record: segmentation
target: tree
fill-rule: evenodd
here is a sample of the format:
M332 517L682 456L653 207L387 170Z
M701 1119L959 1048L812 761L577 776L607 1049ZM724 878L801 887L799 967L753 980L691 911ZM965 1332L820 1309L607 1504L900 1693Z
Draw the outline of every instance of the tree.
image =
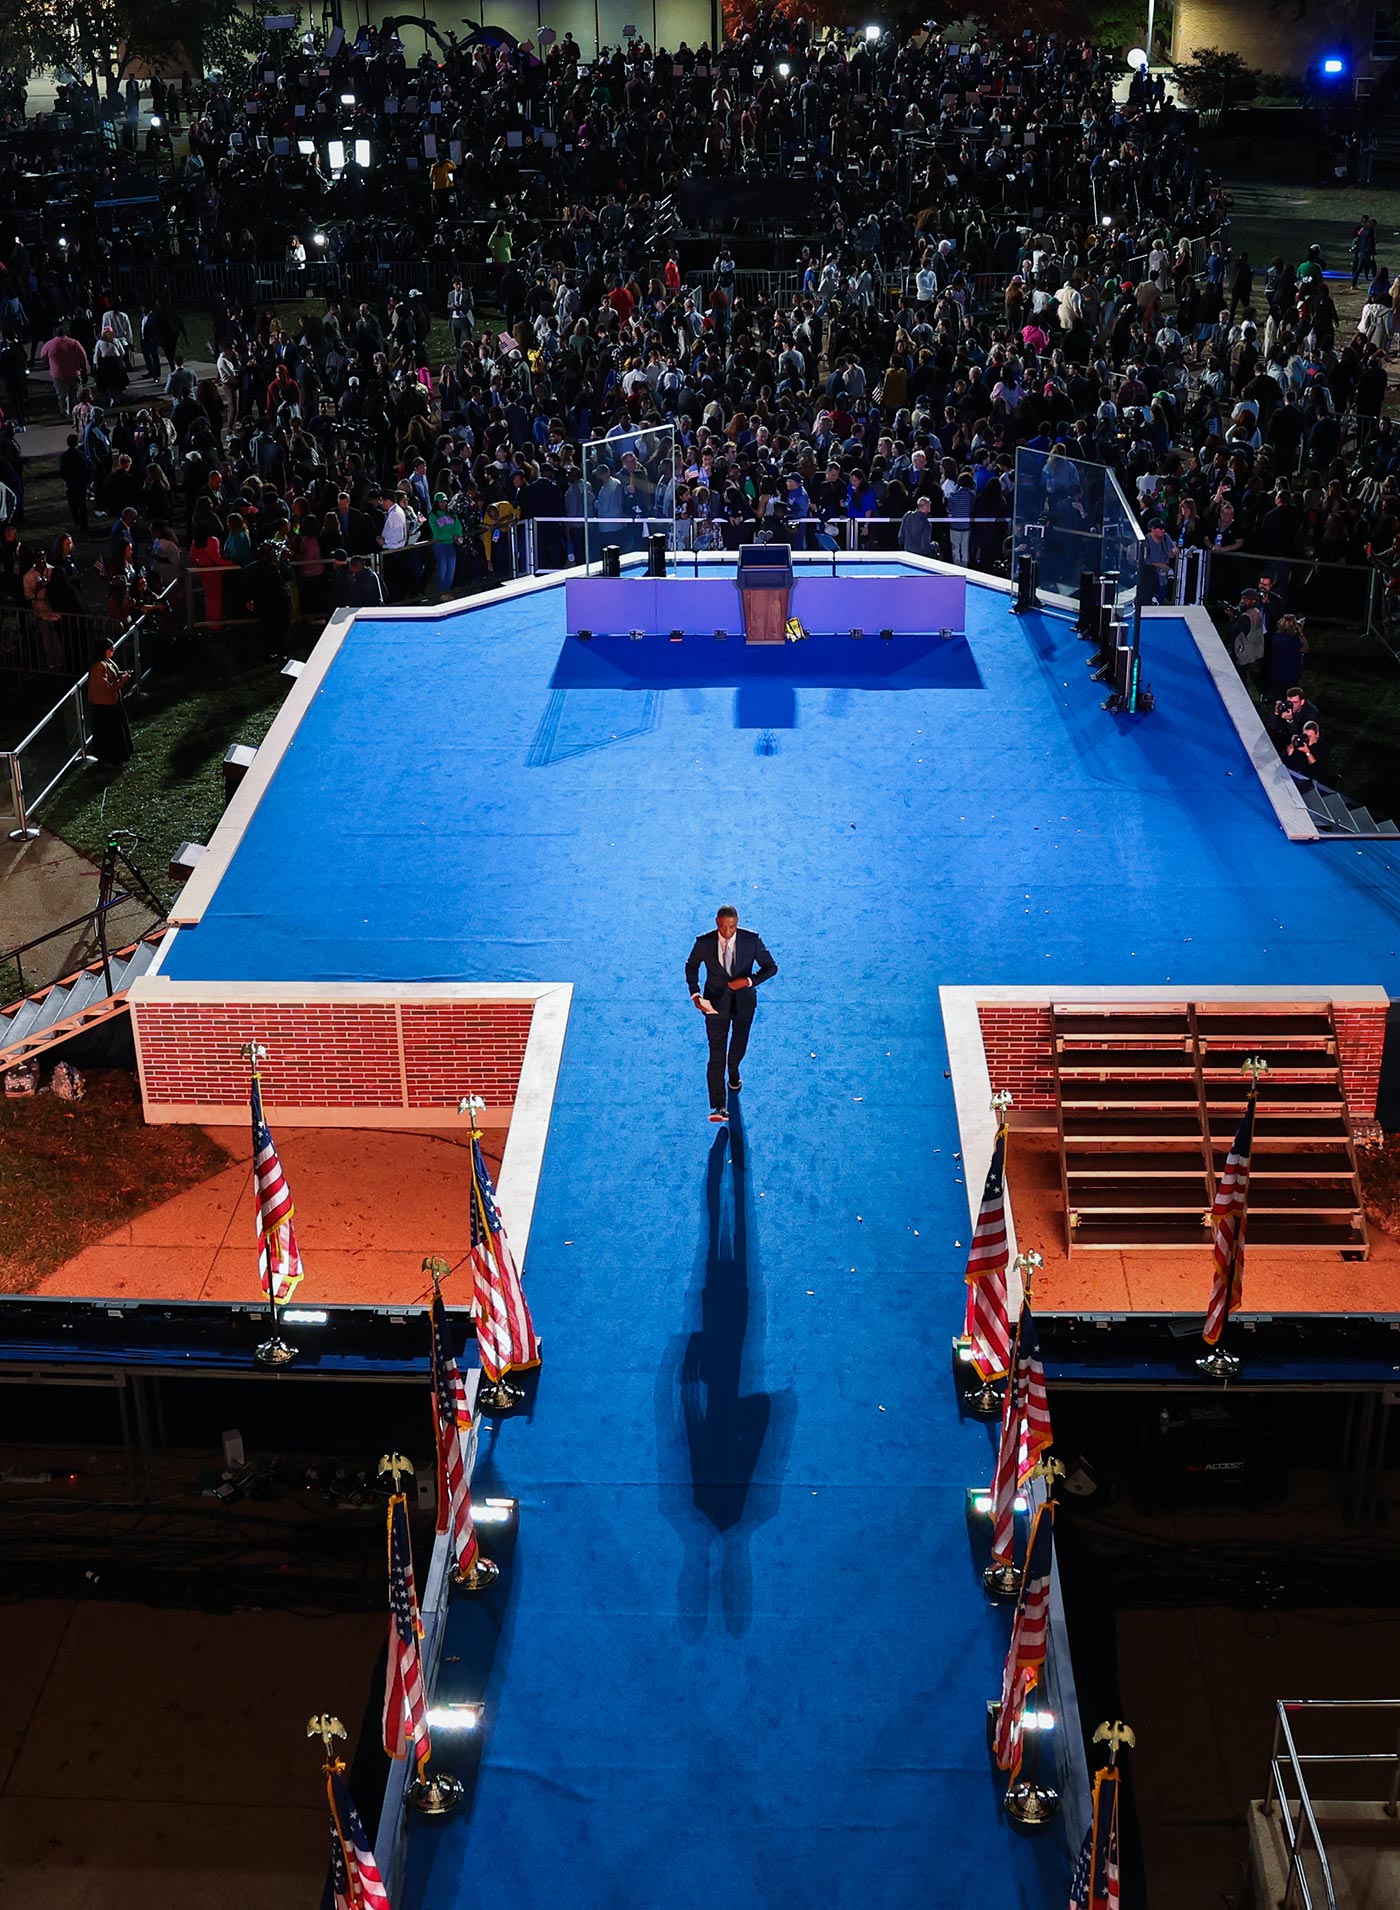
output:
M1246 65L1239 53L1212 48L1198 48L1190 61L1179 64L1174 69L1175 79L1187 104L1201 110L1217 110L1223 114L1233 106L1253 99L1259 91L1259 73Z
M265 39L260 20L232 0L0 0L0 61L25 75L44 70L70 71L84 77L122 70L135 60L158 66L191 66L198 71L232 68L256 54Z

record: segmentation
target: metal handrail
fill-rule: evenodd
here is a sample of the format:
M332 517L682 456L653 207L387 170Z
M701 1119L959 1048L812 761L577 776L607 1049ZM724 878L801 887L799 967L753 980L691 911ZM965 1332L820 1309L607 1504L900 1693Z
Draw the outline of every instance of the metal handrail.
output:
M83 709L83 697L88 678L86 672L76 680L14 747L0 753L0 763L8 766L12 803L17 826L10 834L10 840L31 839L40 832L29 823L29 816L37 809L75 762L87 760L88 728ZM21 755L69 703L75 710L78 741L43 788L31 796L24 789ZM150 670L143 667L141 656L142 631L155 612L166 609L178 583L178 578L165 588L126 630L113 637L113 647L118 653L129 643L132 655L132 677L138 689Z
M1383 1811L1395 1817L1400 1796L1400 1735L1395 1752L1298 1752L1288 1714L1309 1710L1344 1711L1386 1711L1400 1714L1400 1699L1331 1700L1327 1699L1277 1700L1268 1792L1264 1803L1267 1814L1277 1797L1283 1831L1289 1852L1288 1877L1280 1910L1289 1910L1296 1887L1304 1910L1315 1910L1315 1900L1302 1864L1308 1847L1315 1858L1325 1896L1326 1910L1337 1910L1337 1899L1331 1869L1305 1777L1305 1766L1331 1764L1388 1765L1393 1773ZM1291 1774L1297 1797L1297 1818L1285 1789L1285 1769Z

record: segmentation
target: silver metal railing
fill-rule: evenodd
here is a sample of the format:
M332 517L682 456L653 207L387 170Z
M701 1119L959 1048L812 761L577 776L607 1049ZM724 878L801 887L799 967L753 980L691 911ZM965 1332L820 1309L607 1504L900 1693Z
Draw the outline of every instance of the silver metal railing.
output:
M589 517L540 517L523 520L513 528L522 533L523 574L536 575L582 563L600 561L603 545L616 542L626 556L644 551L649 534L664 531L668 537L668 557L687 558L708 552L725 552L721 523L703 519L673 520L670 516L605 518ZM900 518L832 516L763 520L755 527L807 554L837 556L842 552L883 551L898 557ZM985 568L970 561L979 530L989 538L991 524L997 525L998 558L1004 562L1010 547L1010 519L949 520L934 518L932 555L974 569ZM1005 574L987 569L985 575Z
M1309 1784L1308 1771L1331 1767L1359 1767L1389 1774L1383 1810L1394 1819L1400 1797L1400 1699L1335 1700L1302 1699L1277 1701L1265 1812L1278 1815L1289 1856L1287 1881L1280 1909L1337 1910L1337 1889ZM1394 1750L1352 1751L1299 1751L1294 1733L1294 1721L1301 1723L1305 1715L1322 1713L1389 1714L1397 1732Z
M39 833L31 819L70 769L87 760L91 735L85 696L87 677L84 672L11 750L0 752L0 800L6 801L13 825L8 832L11 840L31 839ZM150 674L161 646L156 618L149 612L114 640L114 650L138 687ZM175 587L171 585L157 602L163 607Z

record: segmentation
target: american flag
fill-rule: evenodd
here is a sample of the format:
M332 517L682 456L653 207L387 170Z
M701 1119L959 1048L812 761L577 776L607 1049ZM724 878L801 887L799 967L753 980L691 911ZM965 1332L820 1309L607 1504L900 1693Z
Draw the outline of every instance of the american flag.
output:
M1011 1340L1006 1279L1009 1256L1004 1194L1006 1127L999 1127L970 1248L966 1271L968 1294L965 1331L971 1343L973 1367L983 1381L1000 1378L1009 1371Z
M294 1207L277 1152L262 1109L259 1076L254 1072L251 1085L252 1144L259 1273L262 1288L278 1305L290 1298L304 1273L293 1224Z
M426 1694L420 1648L422 1628L415 1591L406 1498L397 1492L390 1498L388 1514L390 1619L382 1738L387 1755L402 1758L411 1744L420 1772L431 1756Z
M438 1472L437 1532L450 1532L453 1557L461 1573L469 1572L480 1555L473 1518L465 1442L470 1443L472 1424L464 1384L454 1355L447 1312L440 1293L435 1291L431 1312L431 1362Z
M1069 1910L1119 1910L1118 1793L1119 1773L1114 1767L1098 1771L1095 1779L1092 1821L1086 1832L1071 1882Z
M1245 1113L1221 1174L1211 1212L1215 1271L1203 1334L1206 1345L1216 1345L1232 1312L1237 1309L1241 1300L1245 1253L1245 1227L1256 1098L1252 1090Z
M338 1768L328 1771L327 1788L331 1822L331 1870L334 1910L390 1910L390 1901L367 1836Z
M1018 1483L1023 1483L1032 1468L1054 1441L1038 1334L1030 1308L1028 1302L1022 1306L1018 1335L1017 1386L1022 1418L1022 1442L1019 1463Z
M1014 1344L1013 1376L1006 1390L992 1491L993 1530L991 1555L995 1565L1011 1564L1014 1556L1014 1516L1016 1492L1053 1440L1038 1337L1029 1305L1023 1304Z
M1053 1501L1044 1501L1037 1509L1031 1531L1024 1575L1005 1667L995 1746L996 1763L1014 1781L1021 1767L1026 1704L1039 1682L1047 1651L1051 1575L1053 1559Z
M511 1371L539 1365L540 1351L520 1276L503 1231L494 1188L477 1136L472 1137L472 1170L470 1252L479 1311L477 1327L481 1367L489 1380L495 1382Z

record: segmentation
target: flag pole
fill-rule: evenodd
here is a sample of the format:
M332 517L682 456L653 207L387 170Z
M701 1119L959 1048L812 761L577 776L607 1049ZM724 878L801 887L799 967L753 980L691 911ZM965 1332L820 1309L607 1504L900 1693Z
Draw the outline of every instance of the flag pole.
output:
M480 1551L470 1508L470 1481L464 1481L468 1502L467 1519L471 1537L469 1564L463 1566L454 1528L450 1503L447 1440L456 1438L459 1458L465 1476L467 1456L462 1446L460 1426L447 1424L448 1412L455 1412L455 1402L442 1398L436 1376L432 1380L435 1441L438 1454L439 1531L446 1531L453 1560L448 1573L450 1584L472 1595L479 1595L498 1580L501 1568ZM421 1269L432 1277L434 1317L442 1301L441 1282L452 1270L441 1256L426 1256ZM432 1355L434 1375L440 1369L441 1361L435 1351ZM429 1325L436 1345L437 1323L433 1317Z
M462 1802L464 1791L463 1783L451 1773L431 1768L431 1742L429 1737L429 1753L405 1787L405 1800L426 1817L443 1817L453 1812ZM382 1456L377 1470L380 1478L388 1476L391 1482L389 1505L390 1530L392 1535L393 1508L402 1499L407 1517L407 1499L401 1482L404 1475L413 1476L413 1463L402 1453L392 1452ZM417 1650L419 1676L422 1682L425 1717L427 1708L427 1676L422 1664L420 1640ZM405 1754L418 1764L416 1739L405 1746ZM417 1607L415 1594L413 1604L416 1618Z
M978 1382L963 1398L962 1405L971 1416L990 1420L1000 1418L1003 1409L1004 1389L993 1379L981 1380L978 1375ZM1014 1098L1010 1090L1002 1089L991 1096L990 1107L998 1123L993 1145L1002 1144L1003 1204L1005 1199L1006 1154L1009 1144L1008 1112ZM967 1321L963 1333L954 1340L955 1357L962 1360L970 1357L973 1290L969 1287L967 1306Z
M1242 1358L1227 1351L1223 1342L1230 1318L1233 1290L1237 1277L1237 1269L1244 1253L1244 1230L1247 1213L1241 1212L1235 1233L1230 1266L1226 1280L1223 1317L1216 1342L1208 1353L1196 1360L1196 1366L1205 1376L1227 1382L1238 1375L1242 1366ZM1250 1080L1246 1110L1252 1113L1257 1105L1259 1076L1268 1072L1268 1062L1262 1055L1256 1055L1244 1060L1240 1071ZM1253 1135L1251 1122L1249 1156L1252 1167Z
M264 1252L267 1271L270 1336L255 1347L255 1358L260 1364L277 1367L289 1364L297 1355L298 1349L286 1342L281 1330L276 1289L276 1273L270 1241L264 1236ZM251 1074L250 1095L252 1089L260 1090L260 1061L269 1057L266 1047L255 1040L242 1045L240 1052L249 1061Z
M998 1442L995 1470L999 1476L1002 1462L1001 1444L1009 1437L1016 1439L1018 1456L1013 1465L1019 1464L1020 1423L1021 1417L1017 1385L1024 1308L1029 1302L1033 1274L1043 1263L1043 1256L1033 1251L1017 1254L1012 1265L1022 1282L1022 1305L1018 1312L1013 1335L1008 1375L1004 1394L1002 1430ZM983 1587L993 1598L1012 1601L1019 1595L1022 1574L1013 1557L998 1561L994 1551L993 1560L983 1572ZM1019 1492L1019 1482L1013 1489L1012 1517L1014 1530L1015 1498ZM992 1490L994 1522L997 1479L994 1475Z
M522 1390L509 1384L506 1369L492 1375L484 1357L481 1362L484 1383L478 1387L477 1404L483 1413L497 1418L509 1413L522 1403L524 1394ZM485 1108L486 1102L474 1093L459 1099L458 1113L467 1115L471 1123L469 1157L470 1197L472 1213L485 1239L490 1233L476 1169L476 1147L484 1133L476 1124L476 1112ZM474 1269L473 1312L479 1321L480 1311L476 1297L477 1283ZM478 1332L479 1348L483 1336Z

